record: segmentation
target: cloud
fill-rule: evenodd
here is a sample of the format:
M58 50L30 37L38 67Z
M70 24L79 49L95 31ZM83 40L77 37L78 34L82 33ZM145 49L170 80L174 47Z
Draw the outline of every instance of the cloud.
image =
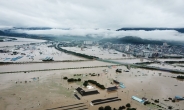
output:
M184 9L183 11L184 1L182 0L169 0L165 1L157 0L15 0L0 0L0 25L4 26L27 27L34 27L38 26L45 27L43 26L50 27L73 28L90 28L117 29L123 27L180 27L184 26Z
M58 36L70 35L71 36L85 36L89 35L95 37L100 37L98 36L107 37L116 37L133 36L137 36L143 38L156 39L179 40L184 40L184 35L173 30L169 30L161 31L157 30L153 31L114 31L114 30L124 27L183 27L184 25L184 9L183 11L184 1L182 0L167 0L167 2L163 0L15 0L0 0L0 28L6 27L5 28L14 26L15 27L52 27L58 29L46 30L34 30L30 31L26 30L16 30L16 32L23 32L33 34L52 34ZM72 30L63 30L57 28L69 28ZM100 28L96 31L95 28ZM112 30L106 30L110 28Z
M107 38L114 37L120 37L131 36L135 36L147 39L158 40L165 40L184 41L184 34L178 32L174 30L163 30L145 31L142 30L138 31L118 31L103 29L86 29L72 28L74 29L66 30L60 29L42 30L15 30L15 32L31 34L44 35L54 35L59 37L68 36L81 36L85 37L89 35L93 37L103 37Z

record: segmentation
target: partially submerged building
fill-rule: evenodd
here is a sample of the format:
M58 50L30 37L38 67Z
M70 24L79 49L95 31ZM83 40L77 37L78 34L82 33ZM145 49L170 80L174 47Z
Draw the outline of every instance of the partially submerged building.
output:
M179 96L175 96L175 99L178 100L184 100L184 97Z
M143 104L145 101L135 96L132 96L132 99L137 101Z
M112 87L110 87L106 88L108 92L115 91L119 88L116 86Z
M119 84L119 81L115 80L113 80L114 83Z

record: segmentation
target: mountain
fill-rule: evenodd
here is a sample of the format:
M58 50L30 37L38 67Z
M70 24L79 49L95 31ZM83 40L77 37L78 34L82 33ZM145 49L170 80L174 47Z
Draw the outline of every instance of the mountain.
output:
M4 35L4 32L0 30L0 35Z
M17 33L14 31L12 31L18 29L33 30L47 30L52 28L15 28L15 27L11 29L2 30L4 31L0 30L0 36L4 36L17 37L25 38L40 39L54 41L64 41L79 40L87 40L96 41L100 39L101 39L101 37L95 38L91 36L93 35L89 35L91 34L84 36L86 37L82 36L73 36L65 35L61 36L57 35L46 34L48 35L42 34L44 35L40 34L39 35L33 34L21 33Z
M183 45L183 42L175 41L160 40L155 40L143 39L139 37L131 36L125 36L127 37L115 38L106 38L99 41L104 42L110 42L116 44L154 44L161 45L165 42L169 44L170 45Z
M47 27L26 27L28 28L24 27L14 27L11 29L16 29L29 30L49 30L53 28Z
M135 31L141 30L148 31L161 30L173 30L177 31L181 33L184 33L184 28L123 28L115 30L118 31L124 31L137 30Z

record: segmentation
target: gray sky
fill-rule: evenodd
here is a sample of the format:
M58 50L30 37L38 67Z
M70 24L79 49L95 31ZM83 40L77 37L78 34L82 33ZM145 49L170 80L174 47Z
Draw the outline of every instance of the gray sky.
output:
M7 26L12 26L19 27L21 26L28 27L45 26L50 27L73 28L90 28L117 29L123 27L184 27L184 0L0 0L0 27Z

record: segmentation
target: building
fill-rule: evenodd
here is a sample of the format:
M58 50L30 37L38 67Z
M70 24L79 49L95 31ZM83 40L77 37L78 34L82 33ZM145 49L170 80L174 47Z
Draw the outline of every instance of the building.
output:
M152 52L145 50L142 51L142 56L148 58L148 57L152 57Z
M119 81L115 80L113 80L114 83L119 84Z
M147 48L150 49L150 44L148 44Z
M135 96L132 96L132 99L137 101L141 103L144 103L145 101Z
M127 45L125 47L125 51L129 51L130 47L131 46Z
M88 45L92 45L93 43L93 41L84 41L83 44Z
M184 100L184 97L179 96L175 96L175 99L178 100Z
M165 47L168 46L167 43L163 43L164 48Z
M108 87L107 90L108 92L115 91L119 88L115 86L113 87Z

